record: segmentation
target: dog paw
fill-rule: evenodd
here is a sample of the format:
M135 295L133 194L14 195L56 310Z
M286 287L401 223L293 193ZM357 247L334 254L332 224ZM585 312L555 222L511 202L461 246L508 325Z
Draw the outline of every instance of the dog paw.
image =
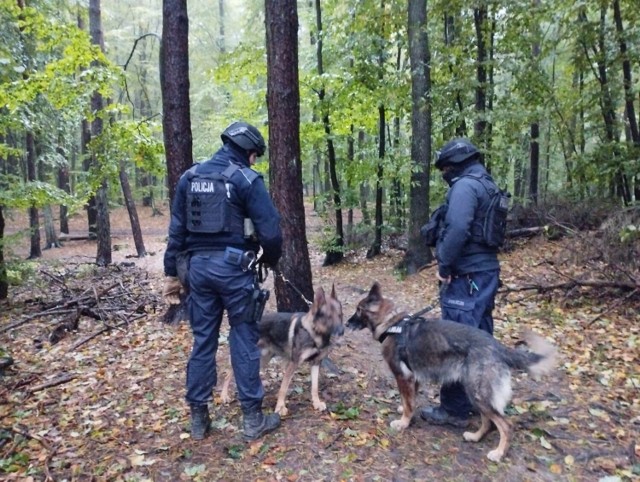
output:
M472 442L478 442L480 439L475 432L464 432L463 434L463 438L465 441Z
M313 404L315 410L321 411L325 411L327 407L325 402L319 401L314 401Z
M503 456L503 452L497 449L491 451L487 454L487 458L492 461L495 462L499 462Z
M288 414L288 410L286 406L284 405L277 405L275 409L276 414L277 413L282 417L286 416Z
M400 418L402 419L392 421L390 425L392 426L390 427L398 431L401 431L408 427L409 423L409 421L404 419L405 418Z

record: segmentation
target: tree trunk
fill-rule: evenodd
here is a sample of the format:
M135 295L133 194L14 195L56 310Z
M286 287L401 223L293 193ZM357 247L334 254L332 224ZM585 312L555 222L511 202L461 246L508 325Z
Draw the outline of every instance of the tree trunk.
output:
M383 210L383 180L384 170L383 163L386 153L386 115L385 104L379 100L378 111L379 122L378 129L378 163L376 181L375 225L374 228L374 240L372 245L366 253L366 258L372 258L381 254L382 244ZM381 84L384 83L384 67L385 59L384 52L382 49L378 51L378 57L377 61L378 67L378 79ZM379 25L380 37L383 38L384 25ZM385 12L385 0L381 0L381 12Z
M383 162L386 150L386 130L385 107L381 104L378 109L379 117L379 131L378 164L376 180L375 224L374 231L374 240L372 245L366 253L366 258L369 259L381 254L382 240L383 212L382 206L383 202L383 177L384 173Z
M467 127L464 112L464 104L460 89L456 88L455 95L455 101L459 116L458 115L459 120L455 125L455 137L467 137ZM456 26L456 18L448 12L445 12L444 17L444 42L447 47L453 47L458 36ZM459 79L455 69L453 63L449 62L448 66L454 85ZM453 137L447 133L444 137L446 139ZM455 61L458 62L458 57L455 55ZM412 8L410 4L409 8Z
M362 221L365 226L370 226L371 222L370 215L367 202L369 195L369 184L361 183L359 192L360 208L362 215ZM365 156L364 150L365 136L365 132L362 130L358 130L358 155L360 160L363 161Z
M42 256L41 247L41 242L39 218L39 210L34 204L29 208L30 234L30 250L29 259L39 258ZM36 167L36 150L34 136L32 132L27 132L26 137L27 163L27 178L29 182L34 182L37 180Z
M427 3L423 0L408 0L408 25L409 51L411 66L411 97L412 101L411 124L412 131L411 140L411 157L413 164L410 186L410 198L408 236L408 247L402 262L402 266L408 274L414 274L423 266L432 260L432 255L420 233L420 228L429 219L429 188L432 128L430 60L430 54L427 29Z
M298 291L310 302L313 297L313 287L305 224L305 214L302 189L302 168L300 156L300 105L298 70L298 17L296 0L265 0L266 43L267 47L267 103L269 124L270 190L276 207L282 215L282 228L285 241L283 255L278 265L281 276L274 277L277 311L308 311L308 304Z
M617 124L616 111L616 107L608 78L608 73L609 67L607 58L606 27L606 18L607 6L601 3L600 12L600 21L598 37L598 45L599 55L597 55L598 77L601 89L601 99L602 113L605 125L606 137L611 144L615 145L614 154L614 162L622 163L622 159L617 148L617 144L619 141L619 128ZM620 196L625 206L629 205L631 201L630 190L627 177L625 173L622 165L617 166L612 181L615 193Z
M91 140L91 129L88 120L83 120L81 124L81 150L84 157L83 164L83 170L89 174L92 170L92 159L88 147ZM95 239L97 236L97 221L96 202L95 195L91 195L87 201L85 208L87 215L87 224L88 234L91 239Z
M354 215L353 208L356 201L353 188L352 181L347 178L347 186L348 196L347 203L348 207L347 216L347 225L345 235L345 244L348 245L353 240L354 226ZM350 134L347 140L347 161L348 165L353 165L355 158L354 127L351 123L350 130Z
M70 185L69 168L68 162L58 168L58 188L59 188L69 194L71 193ZM59 222L60 232L62 233L69 234L68 213L68 207L64 205L59 205L59 214L60 218Z
M55 228L52 209L50 205L46 205L43 209L43 213L45 229L45 249L56 248L61 248Z
M4 256L4 237L5 223L3 211L3 207L4 206L0 205L0 300L4 300L8 298L8 287L7 270L5 261Z
M630 62L625 39L619 0L613 0L614 17L618 39L620 52L622 59L624 92L625 96L625 108L630 131L633 142L636 146L640 146L640 135L635 112L632 73L631 63Z
M318 98L322 111L322 119L327 145L327 157L329 176L332 191L336 226L334 244L328 249L322 266L330 266L338 263L343 260L344 237L340 186L337 178L335 149L332 138L328 109L324 104L325 94L324 86L321 86L318 92ZM316 42L317 66L318 75L321 79L324 73L323 66L323 54L322 50L323 42L322 38L323 31L320 0L315 0L316 24L317 41Z
M218 47L221 54L223 54L226 52L225 27L225 13L224 0L218 0L219 25L218 36Z
M163 131L167 168L169 195L169 199L173 200L176 186L181 175L193 164L192 151L192 134L190 120L188 41L188 33L189 25L186 0L163 0L163 33L160 52L160 79L162 96L163 116Z
M129 181L123 161L120 164L119 177L125 203L128 213L137 254L140 259L148 254L147 253L144 245L142 233L135 203L132 195Z
M81 123L81 151L83 159L83 170L88 173L91 173L92 163L92 159L90 155L88 146L91 140L91 127L86 119L83 119ZM95 239L97 234L96 225L97 221L96 204L95 195L92 194L87 201L85 208L87 215L87 224L88 234L90 238ZM80 10L82 8L78 4L77 23L79 30L84 30L85 28L84 18Z
M529 198L534 206L538 206L539 186L540 158L539 143L540 133L538 120L536 119L530 124L530 167L529 190ZM538 41L536 31L535 39L532 48L532 63L534 67L538 65L540 54L540 46ZM535 8L539 7L540 0L533 0L533 4Z
M97 247L96 262L99 266L105 266L112 263L112 255L110 225L108 202L108 184L106 179L103 179L95 195ZM99 46L100 50L104 53L104 44L101 20L101 7L100 0L90 0L89 7L89 15L90 31L92 44ZM103 130L103 118L99 115L104 109L104 101L102 95L98 92L94 92L91 103L93 112L97 114L91 125L91 134L93 138L100 136ZM92 162L97 165L98 161L94 158Z
M529 183L529 198L535 207L538 203L539 171L539 123L532 123L530 127L530 160Z
M476 32L477 44L476 73L477 86L475 92L475 104L476 120L474 124L474 135L482 153L481 156L484 162L484 154L486 151L486 133L487 129L486 112L487 96L486 92L487 86L487 52L485 40L485 36L487 20L487 8L484 4L479 7L474 9L474 23Z

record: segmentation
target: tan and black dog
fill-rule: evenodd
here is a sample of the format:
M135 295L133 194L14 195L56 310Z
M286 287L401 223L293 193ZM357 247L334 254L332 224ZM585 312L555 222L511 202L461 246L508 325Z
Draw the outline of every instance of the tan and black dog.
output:
M265 313L259 323L260 333L258 344L261 350L261 367L265 367L273 356L281 357L287 362L278 395L275 411L284 417L287 413L286 396L293 376L300 363L307 362L311 364L311 393L313 405L316 410L322 411L326 409L326 405L319 397L318 389L320 365L330 351L332 336L342 336L344 332L342 306L335 293L335 287L332 287L331 295L326 295L322 287L316 290L313 302L308 313ZM221 398L224 404L230 402L229 387L232 374L229 370L223 383Z
M556 348L541 337L532 333L526 333L524 337L529 350L509 348L503 345L486 332L476 328L445 320L416 318L396 307L391 299L383 297L379 283L374 283L368 295L358 303L355 314L347 321L347 327L355 330L367 327L371 330L374 339L381 342L383 356L396 380L402 401L402 417L390 423L393 428L401 430L409 426L415 409L419 382L461 382L471 402L481 415L481 427L475 432L466 432L462 435L466 441L479 442L489 431L493 422L500 433L499 445L486 456L491 460L499 461L508 449L512 433L511 424L504 417L504 410L512 396L510 369L523 370L536 377L549 372L555 364Z

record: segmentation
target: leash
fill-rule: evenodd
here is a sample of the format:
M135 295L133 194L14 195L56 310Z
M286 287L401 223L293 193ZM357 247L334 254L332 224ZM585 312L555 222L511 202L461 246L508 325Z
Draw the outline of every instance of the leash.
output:
M277 269L273 271L286 283L288 283L291 288L306 302L308 306L312 306L312 302L308 300L300 290L289 280L285 277L281 271Z
M278 269L271 268L274 272L277 275L295 291L304 301L308 306L312 306L312 302L308 300L300 290L289 280L284 276L282 272ZM257 266L257 275L260 283L263 283L266 279L268 275L268 270L267 266L263 262L259 262Z
M434 304L430 304L425 307L416 313L414 314L410 314L409 317L410 319L414 319L419 317L428 312L433 310L436 306Z

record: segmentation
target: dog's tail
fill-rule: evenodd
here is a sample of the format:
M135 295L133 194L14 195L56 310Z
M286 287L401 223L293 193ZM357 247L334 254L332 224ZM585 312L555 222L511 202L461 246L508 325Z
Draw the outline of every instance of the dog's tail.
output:
M523 339L529 349L510 349L507 362L512 368L527 371L532 377L536 379L548 373L555 367L557 359L557 347L542 337L532 332L528 331L523 334Z

